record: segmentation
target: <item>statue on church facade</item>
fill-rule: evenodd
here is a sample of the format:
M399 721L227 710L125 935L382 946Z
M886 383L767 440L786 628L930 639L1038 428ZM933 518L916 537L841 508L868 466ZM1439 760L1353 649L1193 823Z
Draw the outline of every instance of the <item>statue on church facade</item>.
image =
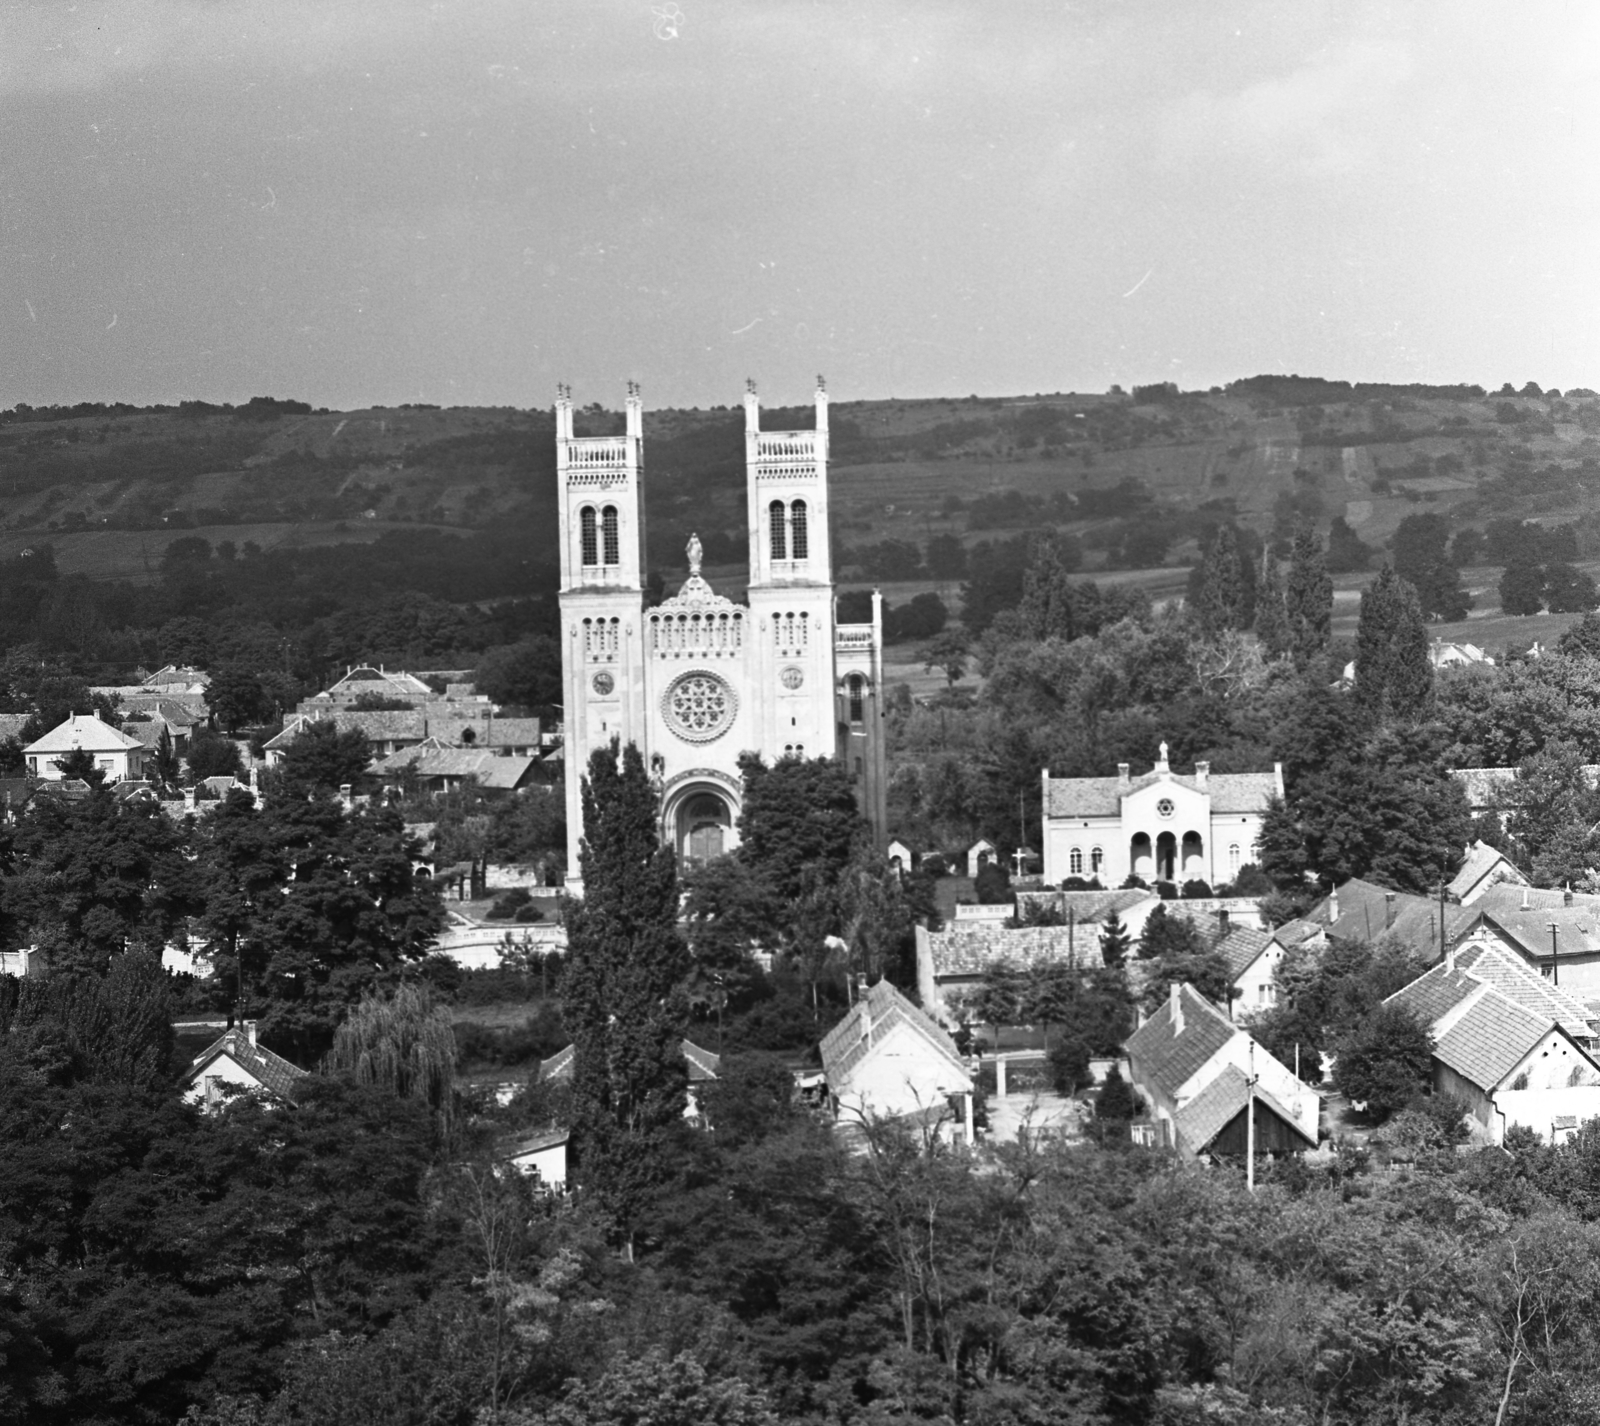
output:
M703 549L697 533L692 533L689 539L687 547L687 557L691 576L700 576L703 554Z

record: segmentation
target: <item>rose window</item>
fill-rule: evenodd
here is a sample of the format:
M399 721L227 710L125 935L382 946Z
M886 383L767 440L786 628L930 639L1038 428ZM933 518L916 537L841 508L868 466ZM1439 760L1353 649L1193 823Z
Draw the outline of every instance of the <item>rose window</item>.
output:
M666 691L662 706L668 724L677 735L691 742L710 741L723 733L732 722L737 706L732 688L719 677L706 673L688 673L675 680Z
M1173 816L1175 809L1172 799L1163 798L1157 804L1157 811L1159 816L1165 819Z

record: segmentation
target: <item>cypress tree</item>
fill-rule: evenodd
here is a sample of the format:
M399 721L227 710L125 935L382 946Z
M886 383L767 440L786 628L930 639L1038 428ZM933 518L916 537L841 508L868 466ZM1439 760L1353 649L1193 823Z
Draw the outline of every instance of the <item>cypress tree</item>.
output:
M1101 938L1101 950L1104 963L1107 967L1121 966L1126 960L1131 944L1131 940L1117 912L1113 908L1103 924Z
M578 1183L612 1215L619 1235L629 1246L639 1217L670 1170L670 1141L682 1123L688 1085L681 1046L684 1029L683 982L690 968L689 952L677 926L678 888L675 855L658 838L658 800L639 750L632 743L619 752L616 739L593 754L581 788L585 835L580 848L585 897L569 911L569 959L563 982L563 1018L574 1039L573 1134Z
M1428 635L1416 591L1386 565L1362 596L1357 632L1355 695L1371 717L1409 719L1424 713L1432 698L1432 672L1428 657Z
M1285 598L1290 647L1297 666L1302 668L1326 651L1330 639L1333 598L1332 582L1320 543L1312 532L1303 532L1294 539Z
M1243 578L1241 573L1237 537L1232 525L1219 526L1213 540L1202 561L1200 594L1198 614L1202 627L1208 635L1240 627L1245 603Z
M1264 558L1264 566L1257 599L1255 628L1263 653L1270 658L1281 657L1291 651L1291 631L1281 570L1276 560L1269 552Z

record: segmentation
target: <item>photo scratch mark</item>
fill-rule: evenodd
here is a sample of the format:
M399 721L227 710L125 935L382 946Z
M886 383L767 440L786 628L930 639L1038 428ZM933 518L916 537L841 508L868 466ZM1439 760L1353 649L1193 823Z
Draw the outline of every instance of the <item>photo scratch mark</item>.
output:
M750 330L762 320L758 317L744 327L737 329L729 334L734 335L738 335Z
M112 319L107 325L106 330L109 330L113 328L117 325L118 318L118 314L113 313Z
M679 38L679 26L685 18L679 6L671 0L664 4L652 7L652 14L656 17L653 27L654 34L659 39L665 41Z
M1144 284L1153 273L1153 269L1151 269L1128 291L1121 295L1125 298L1130 297L1136 293Z
M25 299L25 303L31 320L36 324L38 320L36 312L30 300Z

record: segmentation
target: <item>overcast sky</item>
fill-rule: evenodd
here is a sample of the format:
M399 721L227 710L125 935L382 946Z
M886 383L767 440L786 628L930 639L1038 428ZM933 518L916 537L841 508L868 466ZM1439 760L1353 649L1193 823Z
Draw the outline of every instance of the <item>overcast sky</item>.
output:
M752 374L772 401L802 399L820 370L837 398L1081 390L1169 379L1191 388L1268 370L1358 379L1600 384L1600 4L1162 0L1158 3L742 0L52 0L7 5L0 19L1 404L289 395L336 407L376 403L546 405L558 378L610 406L631 376L652 405L733 403Z

